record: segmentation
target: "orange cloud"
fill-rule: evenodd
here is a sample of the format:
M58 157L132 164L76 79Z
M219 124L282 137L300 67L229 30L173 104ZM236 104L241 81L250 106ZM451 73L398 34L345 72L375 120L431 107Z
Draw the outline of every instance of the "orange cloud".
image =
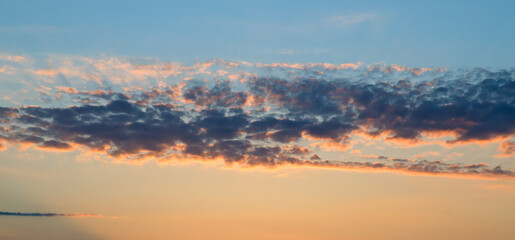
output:
M29 58L25 56L13 55L0 55L0 60L16 62L19 63L26 62L30 59Z
M40 70L36 70L35 69L34 74L42 76L53 76L51 77L55 76L60 73L58 70L54 69L38 69Z
M499 146L499 151L501 151L501 153L497 155L496 155L493 157L503 158L515 156L515 142L509 141L508 141L501 143Z
M77 94L78 92L75 88L71 87L57 86L55 88L60 91L67 93L73 94Z

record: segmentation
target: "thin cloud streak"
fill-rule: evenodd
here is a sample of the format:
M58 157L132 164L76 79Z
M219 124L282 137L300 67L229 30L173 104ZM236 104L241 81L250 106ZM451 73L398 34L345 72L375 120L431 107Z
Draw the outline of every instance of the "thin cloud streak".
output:
M376 18L376 14L366 13L359 13L361 14L347 15L335 16L329 19L330 22L335 23L341 26L347 26L356 24L372 20Z
M10 212L0 211L0 216L10 216L31 217L64 217L85 218L99 218L103 217L102 215L90 214L86 214L82 213L74 214L54 213L32 213L14 212Z

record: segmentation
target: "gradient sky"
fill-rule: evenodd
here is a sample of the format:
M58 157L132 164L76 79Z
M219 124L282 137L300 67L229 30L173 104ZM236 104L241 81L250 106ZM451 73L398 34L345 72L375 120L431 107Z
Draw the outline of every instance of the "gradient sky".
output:
M410 1L194 1L2 1L0 11L0 239L314 239L515 239L515 198L515 30L514 1L433 1L421 4Z
M336 63L362 61L368 63L384 62L413 66L438 67L446 66L465 67L513 67L515 50L513 44L515 33L511 29L515 22L513 1L433 1L427 2L395 1L179 1L10 1L4 1L0 13L1 33L0 48L4 51L21 54L52 53L97 56L101 54L124 56L156 57L168 61L192 62L210 60L216 58L257 62L331 62Z

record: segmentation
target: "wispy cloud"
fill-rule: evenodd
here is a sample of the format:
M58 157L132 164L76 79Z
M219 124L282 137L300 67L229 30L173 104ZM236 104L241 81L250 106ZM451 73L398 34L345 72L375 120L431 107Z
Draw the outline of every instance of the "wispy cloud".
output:
M286 50L281 50L278 52L282 55L292 55L296 52L292 49L288 49Z
M359 13L359 14L335 16L330 18L329 17L329 22L337 24L341 26L347 26L357 24L368 21L370 21L376 18L376 15L371 13Z
M515 156L515 142L511 141L506 141L499 145L499 149L501 152L502 153L495 156L497 157L510 157Z

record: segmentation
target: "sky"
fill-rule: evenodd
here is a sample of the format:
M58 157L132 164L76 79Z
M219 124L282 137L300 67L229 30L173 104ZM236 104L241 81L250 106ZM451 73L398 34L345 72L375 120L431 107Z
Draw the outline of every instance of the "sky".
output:
M382 62L413 66L436 67L448 66L463 67L496 67L511 68L515 63L513 59L515 48L512 44L515 34L511 29L515 21L512 11L514 6L513 1L432 1L428 2L394 1L178 1L3 1L0 19L2 23L0 45L3 51L20 54L69 54L85 56L96 56L101 55L155 57L165 60L189 63L214 59L239 60L255 62L320 62L343 63L361 61L368 63Z
M0 10L0 227L0 240L9 239L428 239L514 239L515 210L515 30L515 4L511 1L433 1L425 3L408 1L140 1L3 1Z

